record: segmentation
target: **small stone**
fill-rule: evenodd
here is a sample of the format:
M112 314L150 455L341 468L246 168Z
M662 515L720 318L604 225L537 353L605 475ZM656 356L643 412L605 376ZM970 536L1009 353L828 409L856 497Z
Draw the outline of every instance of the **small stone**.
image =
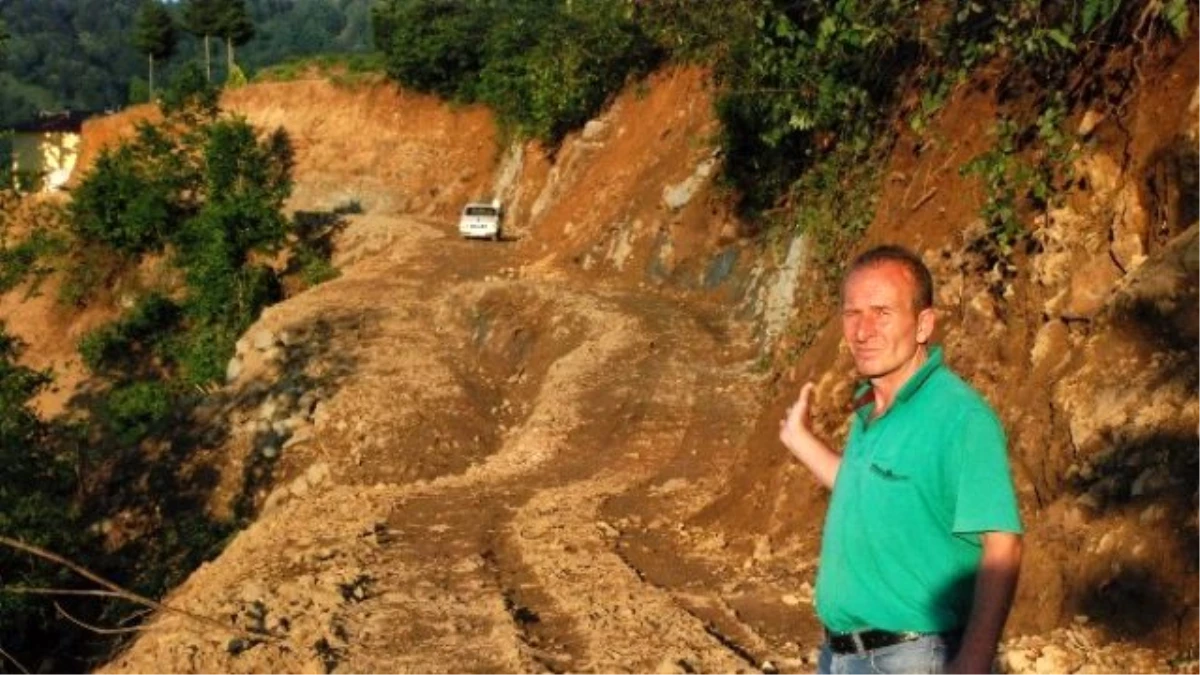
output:
M286 486L281 486L274 489L266 499L263 505L263 513L268 512L277 508L285 502L290 496L290 492Z
M582 140L587 141L594 141L607 132L608 128L607 123L597 120L590 120L585 125L582 134Z
M275 345L276 341L276 337L269 329L261 329L253 335L251 339L253 347L261 351L265 351Z
M231 358L227 366L226 373L226 383L234 383L240 376L244 368L242 360L237 355L236 357Z
M760 668L762 672L766 675L774 675L778 673L778 669L770 660L766 660L761 664Z
M752 557L755 562L763 562L769 559L772 555L772 551L769 539L765 536L761 536L756 539L754 551Z
M794 594L786 594L781 597L781 601L786 605L790 607L798 606L801 602L800 598Z
M1070 285L1065 305L1062 309L1062 316L1067 319L1091 319L1104 305L1104 304L1122 273L1109 256L1100 256L1085 264L1071 276Z
M1048 645L1042 649L1041 654L1034 663L1034 671L1040 674L1065 673L1072 672L1069 653L1065 650L1055 645Z
M279 449L277 445L273 443L266 443L260 451L261 456L267 459L273 459L277 457L279 453Z
M1087 110L1083 116L1078 128L1078 135L1084 137L1090 136L1099 123L1105 119L1106 115L1098 110Z
M330 475L330 470L328 465L322 461L309 467L305 474L307 482L310 486L317 486L327 481Z
M999 660L1003 667L1000 672L1017 673L1029 672L1031 665L1031 661L1028 654L1023 650L1019 649L1007 650L1000 656Z
M306 426L295 429L292 433L291 437L284 444L284 449L297 445L303 444L311 441L314 435L311 427Z
M272 398L264 402L260 407L258 413L259 419L270 422L274 418L278 408L276 401Z
M310 487L305 476L302 476L291 482L289 490L295 497L303 497L307 495Z

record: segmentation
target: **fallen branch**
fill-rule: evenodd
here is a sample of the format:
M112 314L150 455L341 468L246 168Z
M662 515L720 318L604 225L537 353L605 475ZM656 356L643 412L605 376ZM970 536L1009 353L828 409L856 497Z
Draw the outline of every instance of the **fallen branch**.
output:
M938 187L936 186L930 189L915 203L910 207L910 211L916 211L933 197L938 191Z
M29 671L16 659L10 654L1 647L0 648L0 655L15 665L20 671L26 675L29 675Z
M53 604L59 615L78 626L95 633L103 635L111 635L132 633L142 631L149 627L140 626L121 628L104 628L89 624L73 616L60 606L56 600Z
M98 575L75 563L49 551L5 536L0 536L0 544L44 559L66 567L83 577L111 591L111 597L116 597L163 612L179 615L206 626L253 640L278 642L281 638L265 633L251 632L216 620L212 618L169 606L128 590ZM10 591L6 588L0 588L0 591Z
M81 596L111 597L124 598L123 594L112 591L81 589L64 589L29 587L4 587L3 591L9 593L17 594L40 595Z

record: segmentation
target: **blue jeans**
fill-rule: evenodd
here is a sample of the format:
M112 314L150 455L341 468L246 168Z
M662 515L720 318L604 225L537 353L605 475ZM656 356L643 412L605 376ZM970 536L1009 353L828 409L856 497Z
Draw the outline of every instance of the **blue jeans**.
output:
M834 654L826 643L822 645L818 665L818 673L837 675L849 674L900 673L943 673L948 660L952 657L951 647L943 635L931 634L915 640L859 653Z

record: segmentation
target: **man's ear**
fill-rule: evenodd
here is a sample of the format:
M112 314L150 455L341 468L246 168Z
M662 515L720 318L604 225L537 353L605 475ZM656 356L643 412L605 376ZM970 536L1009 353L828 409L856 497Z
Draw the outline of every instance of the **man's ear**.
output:
M916 335L918 344L925 345L931 340L936 324L936 315L933 308L925 308L918 314Z

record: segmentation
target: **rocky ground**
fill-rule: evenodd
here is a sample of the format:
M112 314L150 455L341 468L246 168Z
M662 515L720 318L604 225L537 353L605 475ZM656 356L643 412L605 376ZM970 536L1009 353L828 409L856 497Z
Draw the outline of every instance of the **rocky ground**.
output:
M697 517L718 498L731 498L723 481L757 415L761 389L746 335L703 303L541 277L520 265L507 244L459 241L449 227L420 219L368 215L351 217L338 249L343 276L271 309L240 344L228 385L199 416L225 439L197 456L227 467L211 504L217 512L252 506L263 513L215 562L204 566L166 600L171 606L230 626L224 631L177 614L159 613L139 638L105 668L112 672L449 672L500 671L811 672L820 632L811 612L811 584L816 563L811 541L774 550L767 535L727 533ZM1113 642L1087 625L1082 615L1072 627L1008 641L998 663L1011 672L1092 672L1191 669L1196 663Z

